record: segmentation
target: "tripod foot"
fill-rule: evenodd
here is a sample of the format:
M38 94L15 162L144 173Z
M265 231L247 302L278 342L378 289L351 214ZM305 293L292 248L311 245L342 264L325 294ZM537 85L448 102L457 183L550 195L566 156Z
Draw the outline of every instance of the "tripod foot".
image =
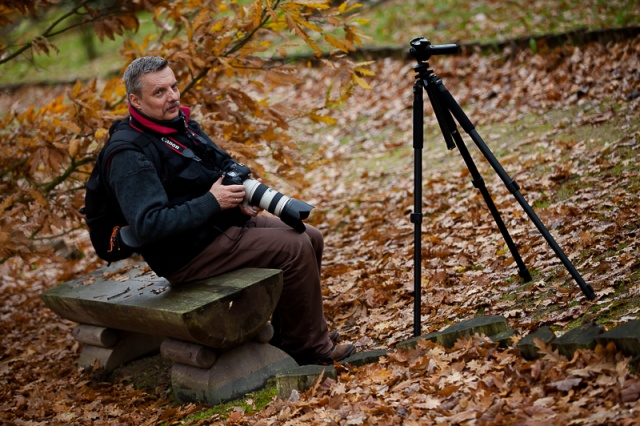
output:
M592 287L587 283L582 283L581 288L588 300L594 300L596 297L595 293Z
M532 277L528 269L527 268L523 268L518 271L520 276L524 281L525 282L530 282L532 279Z

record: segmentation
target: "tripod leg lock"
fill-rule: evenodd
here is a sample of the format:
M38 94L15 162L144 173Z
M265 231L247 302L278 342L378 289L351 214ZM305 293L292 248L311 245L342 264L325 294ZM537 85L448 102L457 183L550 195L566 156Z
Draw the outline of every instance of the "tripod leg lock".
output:
M478 177L471 180L472 183L475 188L484 188L485 186L484 180L482 177Z
M417 224L418 223L422 223L422 217L423 217L422 213L413 213L410 215L410 219L411 223Z
M514 194L519 191L520 187L519 186L515 180L513 180L507 184L506 185L507 189L513 194Z

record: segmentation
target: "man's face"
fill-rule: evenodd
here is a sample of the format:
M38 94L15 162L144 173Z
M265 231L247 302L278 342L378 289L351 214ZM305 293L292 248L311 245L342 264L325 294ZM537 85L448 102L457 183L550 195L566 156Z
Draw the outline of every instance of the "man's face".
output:
M160 71L145 74L141 78L143 85L141 95L130 94L129 100L132 105L147 116L154 119L161 120L169 120L178 116L179 112L179 107L180 93L174 73L168 66Z

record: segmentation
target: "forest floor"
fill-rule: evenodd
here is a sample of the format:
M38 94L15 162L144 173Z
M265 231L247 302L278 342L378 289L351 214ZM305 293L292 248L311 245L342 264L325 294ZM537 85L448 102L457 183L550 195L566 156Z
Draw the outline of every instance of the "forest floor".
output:
M439 330L456 321L480 315L504 315L520 337L542 326L551 326L558 334L584 323L595 322L607 328L640 317L639 249L640 209L640 38L553 48L431 58L431 66L463 108L493 153L586 281L593 287L597 299L589 301L472 142L465 138L491 194L534 279L526 284L519 278L513 260L457 150L448 151L430 107L426 106L423 188L421 325L424 333ZM425 341L412 350L398 350L370 366L342 369L337 381L327 380L297 398L284 400L273 397L255 412L256 395L234 402L224 414L199 404L176 404L167 380L158 380L170 367L156 360L148 367L160 370L149 383L137 382L129 371L112 378L94 376L76 368L80 345L71 338L73 324L54 315L39 301L40 292L98 266L85 234L80 233L71 244L87 254L80 259L46 258L32 265L0 264L2 302L0 309L2 357L0 361L0 422L19 425L54 424L489 424L636 424L640 415L640 376L614 347L579 352L570 361L545 347L543 359L525 362L514 349L500 349L479 335L448 349ZM323 283L327 321L360 350L390 348L413 336L413 226L408 217L413 211L414 169L412 139L413 64L408 59L375 59L370 90L360 90L342 107L337 125L329 127L302 122L291 123L304 151L317 160L306 172L309 187L297 195L316 206L309 221L323 231L326 241ZM290 102L303 102L316 95L313 83L324 76L321 68L300 68L306 82L291 91ZM21 274L6 274L20 268Z

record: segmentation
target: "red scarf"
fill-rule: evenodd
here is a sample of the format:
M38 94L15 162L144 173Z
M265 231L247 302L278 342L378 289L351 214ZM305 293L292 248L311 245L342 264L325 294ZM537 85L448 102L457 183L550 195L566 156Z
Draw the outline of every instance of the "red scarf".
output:
M169 134L178 132L180 130L184 130L189 120L190 114L190 108L183 106L179 106L184 120L155 120L145 115L129 104L129 111L132 117L141 124L151 130L160 134ZM137 130L141 131L143 130L139 129Z

